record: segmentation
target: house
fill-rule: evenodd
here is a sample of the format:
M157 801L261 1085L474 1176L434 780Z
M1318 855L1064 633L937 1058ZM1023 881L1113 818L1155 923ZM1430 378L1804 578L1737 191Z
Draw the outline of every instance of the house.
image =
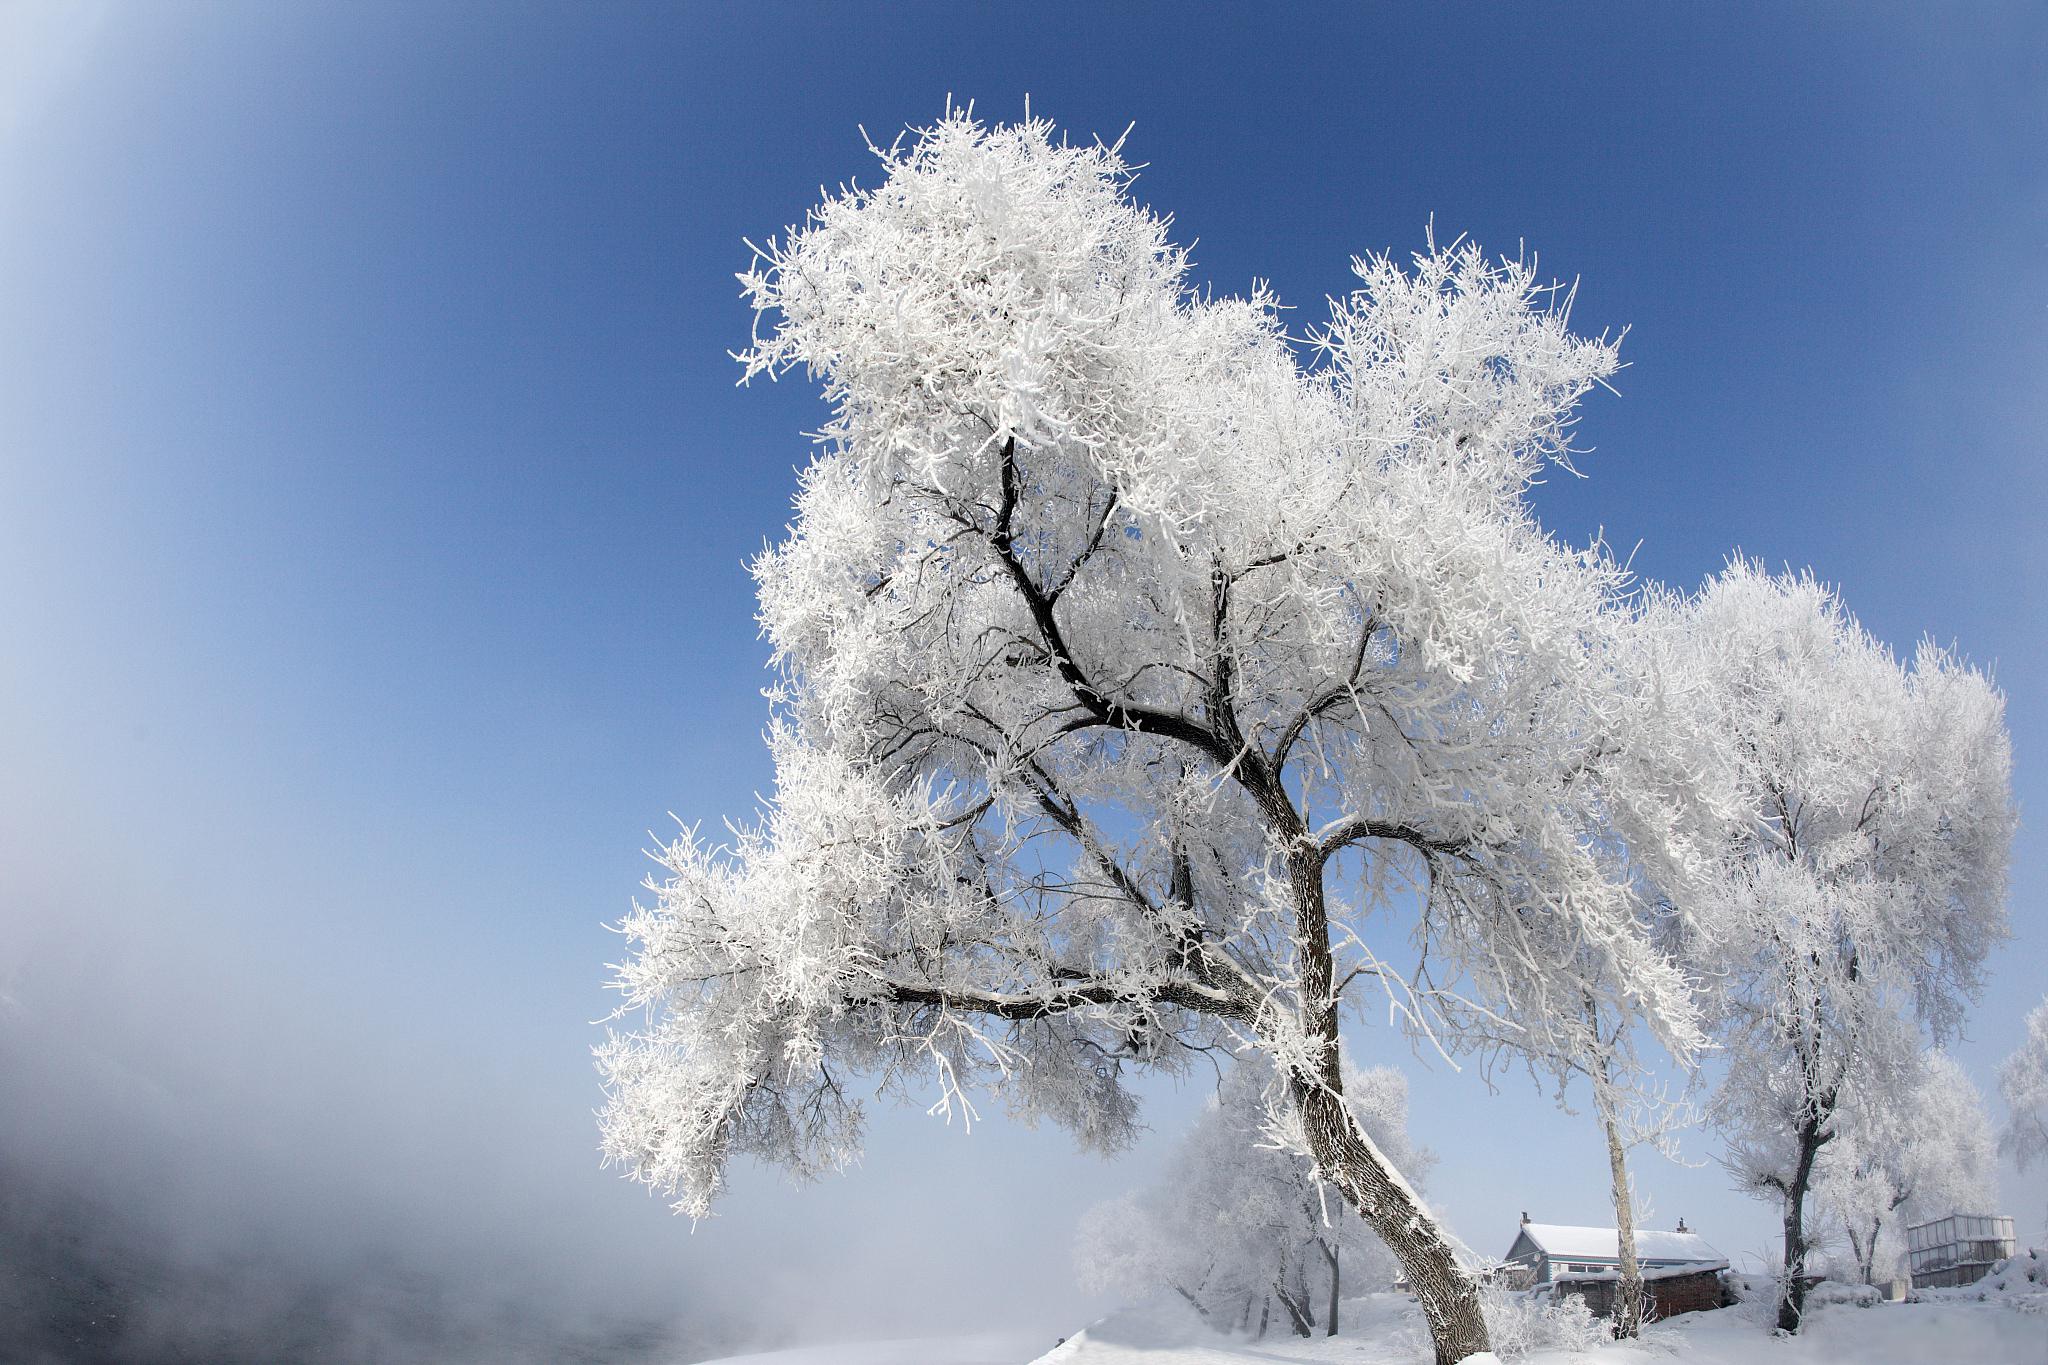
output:
M1997 1263L2014 1255L2017 1247L2013 1217L1956 1213L1945 1218L1911 1226L1906 1230L1912 1283L1915 1288L1953 1287L1975 1283Z
M1516 1239L1505 1255L1500 1281L1514 1286L1583 1297L1597 1317L1610 1314L1619 1277L1619 1240L1616 1228L1531 1223L1525 1213ZM1681 1220L1675 1231L1638 1229L1635 1234L1638 1269L1645 1283L1649 1320L1720 1306L1727 1300L1720 1276L1730 1263Z

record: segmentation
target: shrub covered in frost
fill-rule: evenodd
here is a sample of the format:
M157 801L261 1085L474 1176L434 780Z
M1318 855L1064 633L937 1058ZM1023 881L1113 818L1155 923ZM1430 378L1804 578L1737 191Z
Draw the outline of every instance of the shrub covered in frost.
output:
M1511 1291L1495 1287L1481 1291L1481 1304L1494 1352L1504 1361L1515 1361L1543 1349L1588 1350L1612 1342L1607 1324L1594 1316L1582 1297L1571 1295L1550 1303L1524 1291Z

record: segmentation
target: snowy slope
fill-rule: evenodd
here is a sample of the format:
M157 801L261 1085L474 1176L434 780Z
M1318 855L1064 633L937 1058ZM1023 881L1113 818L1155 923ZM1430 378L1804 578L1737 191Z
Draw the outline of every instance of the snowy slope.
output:
M1032 1350L1043 1346L1048 1338L1022 1338L1014 1334L991 1333L966 1336L940 1337L807 1346L724 1358L701 1365L1013 1365L1028 1358Z
M1796 1338L1774 1338L1753 1314L1737 1308L1683 1316L1650 1326L1640 1342L1585 1351L1541 1350L1522 1357L1519 1365L2048 1365L2048 1316L1995 1302L1943 1302L1828 1308L1814 1314L1805 1333ZM1270 1335L1256 1342L1218 1336L1192 1315L1162 1303L1110 1316L1039 1359L1032 1365L1424 1365L1430 1359L1417 1308L1405 1296L1378 1295L1345 1303L1347 1330L1339 1337L1308 1340Z

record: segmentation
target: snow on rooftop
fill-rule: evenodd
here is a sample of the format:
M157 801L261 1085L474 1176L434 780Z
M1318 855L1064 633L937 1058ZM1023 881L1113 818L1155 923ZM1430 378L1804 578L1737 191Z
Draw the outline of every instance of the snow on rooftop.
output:
M1520 1228L1542 1251L1551 1257L1618 1260L1618 1234L1616 1228L1526 1223ZM1638 1229L1635 1234L1637 1259L1725 1263L1726 1259L1697 1233Z

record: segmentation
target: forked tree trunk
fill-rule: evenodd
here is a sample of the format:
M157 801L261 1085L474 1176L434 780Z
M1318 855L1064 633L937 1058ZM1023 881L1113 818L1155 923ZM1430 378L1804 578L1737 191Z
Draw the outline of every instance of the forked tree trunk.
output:
M1611 1317L1611 1329L1617 1340L1638 1336L1646 1311L1646 1298L1636 1253L1632 1200L1628 1180L1625 1149L1608 1106L1603 1102L1601 1106L1611 1169L1612 1195L1617 1221L1619 1280Z
M1790 1187L1787 1191L1784 1224L1785 1283L1780 1302L1777 1323L1779 1329L1788 1333L1798 1333L1803 1318L1806 1295L1805 1275L1808 1246L1803 1224L1803 1207L1817 1155L1824 1141L1820 1134L1821 1118L1815 1115L1802 1122L1797 1134L1799 1155Z
M1870 1219L1866 1237L1859 1241L1858 1231L1852 1223L1848 1229L1852 1250L1856 1257L1863 1283L1874 1286L1875 1255L1886 1216L1896 1211L1913 1196L1911 1189L1900 1192L1891 1198L1885 1211Z
M1861 1282L1866 1285L1874 1285L1874 1259L1875 1249L1881 1229L1882 1219L1873 1219L1866 1236L1852 1220L1847 1227L1847 1233Z

